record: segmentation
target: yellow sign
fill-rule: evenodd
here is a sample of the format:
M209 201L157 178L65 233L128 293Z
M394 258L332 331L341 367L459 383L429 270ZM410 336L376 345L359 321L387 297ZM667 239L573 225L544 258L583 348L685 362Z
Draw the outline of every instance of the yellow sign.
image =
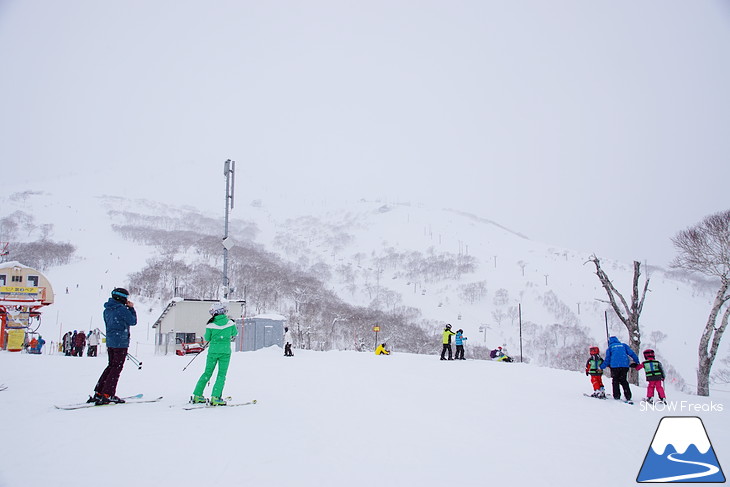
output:
M378 332L380 331L380 327L378 326L374 326L373 329L374 332Z
M4 286L0 286L0 293L5 294L39 294L39 287L24 287Z
M8 330L8 340L7 351L18 351L22 350L24 342L25 336L25 332L22 330Z

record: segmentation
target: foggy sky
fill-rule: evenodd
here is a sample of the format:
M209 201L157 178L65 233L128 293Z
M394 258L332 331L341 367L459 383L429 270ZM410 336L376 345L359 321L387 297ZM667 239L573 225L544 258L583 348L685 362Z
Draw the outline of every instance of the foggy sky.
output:
M665 0L590 2L584 0L344 1L82 1L0 0L0 157L3 179L24 190L44 180L62 190L133 195L208 208L222 206L222 164L227 157L236 160L240 218L248 197L333 200L360 198L418 202L470 212L496 221L535 240L598 254L602 257L664 265L675 255L669 238L709 214L729 208L730 144L730 6L721 0Z

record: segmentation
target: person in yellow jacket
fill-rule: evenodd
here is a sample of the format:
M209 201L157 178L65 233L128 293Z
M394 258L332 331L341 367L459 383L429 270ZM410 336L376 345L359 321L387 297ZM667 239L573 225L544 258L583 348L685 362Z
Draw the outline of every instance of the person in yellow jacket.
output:
M377 355L389 355L390 351L385 348L387 344L383 343L376 348L375 353Z
M453 360L452 354L451 339L452 336L456 334L450 329L452 328L450 324L447 324L443 332L442 336L442 340L443 346L441 354L441 360L447 360L445 357L447 350L448 352L448 360Z

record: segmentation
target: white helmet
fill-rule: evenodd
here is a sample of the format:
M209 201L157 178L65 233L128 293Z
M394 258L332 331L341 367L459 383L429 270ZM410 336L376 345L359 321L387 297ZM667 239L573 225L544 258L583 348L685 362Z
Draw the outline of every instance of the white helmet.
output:
M213 316L223 314L227 314L228 310L227 305L219 302L220 303L213 303L209 309L209 313Z

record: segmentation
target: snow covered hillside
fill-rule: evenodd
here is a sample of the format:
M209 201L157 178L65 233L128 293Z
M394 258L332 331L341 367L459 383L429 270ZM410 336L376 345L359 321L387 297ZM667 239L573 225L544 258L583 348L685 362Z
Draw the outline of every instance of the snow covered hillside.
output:
M669 392L675 411L645 411L641 405L585 398L581 393L590 391L590 382L583 374L520 364L508 364L484 361L444 362L433 356L404 354L377 356L371 353L295 351L294 358L285 358L280 348L233 354L224 393L239 401L258 399L257 405L226 409L182 410L205 363L202 355L183 373L191 357L160 357L140 348L141 371L127 361L117 391L122 395L144 393L146 397L165 396L160 403L96 407L65 412L52 406L85 400L106 362L103 355L97 358L0 353L0 381L9 387L0 393L0 457L0 486L112 487L173 485L342 486L370 486L377 483L406 486L460 485L473 487L496 483L520 486L633 485L661 417L678 414L702 417L721 465L730 464L730 421L726 410L730 394L718 394L709 399ZM634 395L639 398L644 391L633 386Z
M481 345L491 348L505 344L513 355L520 353L518 303L522 312L524 359L543 364L558 360L556 349L574 341L573 352L582 358L587 344L605 344L605 294L588 259L592 253L557 248L531 240L506 226L458 210L429 208L419 204L373 201L340 202L269 200L252 196L249 202L240 201L232 215L239 240L248 238L302 268L318 269L325 284L341 298L356 305L388 309L416 309L423 325L435 333L447 322L464 329L470 346ZM222 216L155 202L84 193L70 194L43 187L38 191L18 193L2 199L0 219L19 211L32 216L34 231L18 232L17 240L37 238L42 228L54 240L76 245L76 256L69 264L46 269L57 294L56 303L45 310L40 332L55 342L67 330L92 328L101 324L99 308L113 286L128 284L130 274L141 271L150 257L160 256L165 250L125 239L110 226L125 220L118 215L131 214L160 227L191 224L190 215L203 215L214 223L212 228L201 229L215 236L215 221L222 223ZM676 370L669 382L692 390L695 382L696 348L714 291L714 287L642 263L652 280L641 320L643 346L656 348L662 361ZM151 343L155 333L150 328L168 301L160 298L137 299L141 325L133 332L133 343ZM600 255L612 281L627 297L630 293L631 266ZM380 323L385 338L395 350L403 346L403 337L388 331L388 323ZM624 327L609 309L609 332L627 340ZM289 304L280 301L275 309L262 310L289 315ZM719 360L728 356L728 343L722 345ZM183 254L177 257L189 260L193 257Z

